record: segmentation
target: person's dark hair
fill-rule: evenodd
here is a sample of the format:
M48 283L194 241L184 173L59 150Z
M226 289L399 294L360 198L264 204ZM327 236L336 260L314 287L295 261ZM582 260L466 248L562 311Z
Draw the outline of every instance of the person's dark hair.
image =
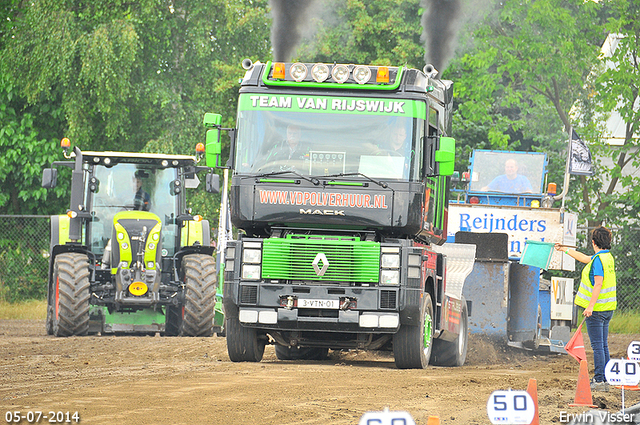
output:
M601 249L607 250L611 249L611 231L603 226L595 228L592 232L592 241Z

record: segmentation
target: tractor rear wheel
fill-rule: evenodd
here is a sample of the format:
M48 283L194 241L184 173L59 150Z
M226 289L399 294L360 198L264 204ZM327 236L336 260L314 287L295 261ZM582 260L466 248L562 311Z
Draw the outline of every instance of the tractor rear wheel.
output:
M181 336L196 336L207 337L213 335L213 330L214 308L216 300L216 291L218 286L216 264L215 260L212 256L201 254L191 254L184 257L182 263L182 268L185 285L185 291L184 312L182 320Z
M419 325L411 325L403 324L398 331L393 337L393 350L396 367L400 369L422 369L427 368L431 354L433 339L433 321L434 317L432 304L430 294L426 293L424 297L424 303L422 309L421 319Z
M89 279L88 256L80 253L61 253L54 259L51 299L51 330L53 335L60 337L76 335L86 335L89 328L89 314L90 284Z
M165 310L165 327L164 336L179 336L182 330L183 318L183 308L172 305L168 305Z

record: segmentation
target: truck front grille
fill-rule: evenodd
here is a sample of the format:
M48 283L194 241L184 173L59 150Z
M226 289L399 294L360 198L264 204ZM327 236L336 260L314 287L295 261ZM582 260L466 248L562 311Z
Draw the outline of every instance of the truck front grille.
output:
M380 309L396 309L396 304L397 292L389 290L380 290Z
M302 236L290 235L286 238L271 238L264 241L263 250L262 279L270 279L307 281L328 281L350 283L364 283L373 284L378 283L380 262L380 243L358 240L353 238L337 237ZM313 267L316 261L317 270Z
M241 285L240 290L240 303L245 304L257 304L257 286Z

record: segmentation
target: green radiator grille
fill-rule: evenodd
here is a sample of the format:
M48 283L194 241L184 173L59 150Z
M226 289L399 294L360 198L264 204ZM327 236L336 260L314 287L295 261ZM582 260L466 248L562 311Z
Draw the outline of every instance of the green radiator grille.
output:
M262 279L329 281L364 283L377 283L379 278L380 243L363 241L352 238L305 236L290 235L286 238L274 238L263 240L263 251ZM329 263L323 276L319 276L314 268L313 263L316 258L321 258L323 253ZM323 260L318 263L318 268L322 269L324 265Z

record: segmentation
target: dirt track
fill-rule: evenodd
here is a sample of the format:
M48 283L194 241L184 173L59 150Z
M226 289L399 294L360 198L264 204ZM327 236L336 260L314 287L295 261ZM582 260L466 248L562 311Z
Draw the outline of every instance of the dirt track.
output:
M540 424L560 423L561 415L585 413L589 408L568 407L574 400L579 364L567 355L536 356L500 346L472 337L466 366L459 368L430 368L426 370L397 370L390 354L363 352L330 352L330 360L319 362L283 362L277 360L272 347L268 346L262 363L233 363L228 360L225 338L116 337L112 336L57 338L46 336L44 322L0 320L0 412L4 421L6 411L36 412L78 412L83 424L356 424L365 412L385 408L408 411L418 424L426 424L429 415L439 416L441 424L490 424L486 412L486 403L491 392L498 389L526 389L530 377L537 380ZM607 393L594 393L594 403L614 413L622 407L620 389ZM611 335L610 340L612 357L622 358L630 341L640 340L638 335ZM640 402L640 393L627 391L624 398L627 407Z

